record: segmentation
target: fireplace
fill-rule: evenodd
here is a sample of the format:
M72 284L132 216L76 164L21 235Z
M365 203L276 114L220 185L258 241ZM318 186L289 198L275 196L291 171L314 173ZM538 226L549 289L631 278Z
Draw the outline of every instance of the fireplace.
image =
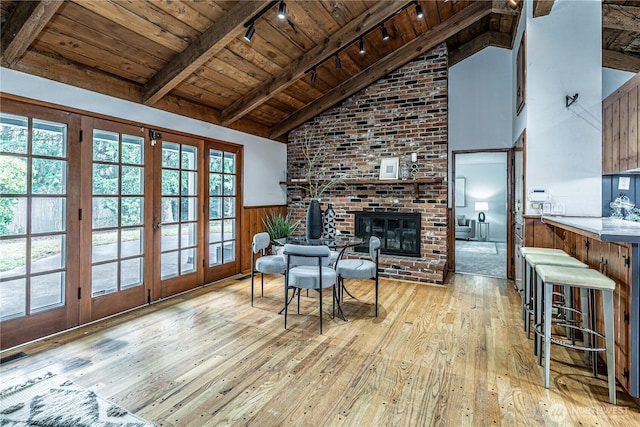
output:
M355 216L355 235L367 239L372 236L380 237L382 254L407 256L414 257L420 257L420 235L421 213L391 212L381 212L359 211L357 212L352 212ZM356 251L363 252L367 252L369 247L357 247Z

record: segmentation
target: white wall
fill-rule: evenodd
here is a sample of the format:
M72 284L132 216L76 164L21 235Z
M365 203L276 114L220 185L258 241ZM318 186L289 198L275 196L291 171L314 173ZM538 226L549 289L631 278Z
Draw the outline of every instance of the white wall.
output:
M448 128L449 172L449 182L453 181L453 151L510 148L513 144L511 128L511 120L513 89L509 83L512 77L512 65L511 52L506 49L488 47L451 67L449 71L448 89L449 93L449 124ZM449 193L449 207L452 207L452 197ZM448 186L451 193L452 186Z
M635 75L635 73L624 71L602 67L602 100L606 99L609 95L615 91L626 82Z
M188 133L194 135L244 145L243 200L244 206L254 206L286 204L286 191L278 182L286 177L286 144L259 137L142 105L67 85L5 68L0 68L0 91L32 99L137 122L151 127L156 126Z
M527 130L526 163L527 188L544 188L550 191L552 204L563 205L567 215L601 216L601 142L602 126L601 113L602 85L601 48L601 2L597 0L557 0L549 16L532 18L532 0L526 0L526 126ZM565 106L565 95L579 94L578 103L568 109ZM538 213L527 204L526 213L533 214Z
M500 148L510 148L513 143L511 135L512 88L510 84L512 76L512 68L511 51L494 47L488 47L451 67L449 71L449 151Z

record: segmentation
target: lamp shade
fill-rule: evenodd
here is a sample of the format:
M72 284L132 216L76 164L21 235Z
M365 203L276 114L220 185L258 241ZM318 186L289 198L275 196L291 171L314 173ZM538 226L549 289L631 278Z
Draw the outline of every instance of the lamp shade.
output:
M475 210L478 211L483 211L488 210L488 202L475 202Z

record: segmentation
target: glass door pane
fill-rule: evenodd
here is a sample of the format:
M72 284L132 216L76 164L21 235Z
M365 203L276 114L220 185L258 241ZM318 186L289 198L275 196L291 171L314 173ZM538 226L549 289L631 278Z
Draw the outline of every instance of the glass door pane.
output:
M236 210L237 196L236 192L237 182L237 164L236 153L226 152L216 149L209 149L209 219L208 223L209 235L209 267L236 262L236 235L237 223Z
M161 193L161 214L160 273L161 281L182 276L196 271L198 255L198 178L198 147L169 141L162 141Z
M2 321L31 315L64 306L66 293L67 183L68 162L67 151L67 124L0 113L0 243L2 250L0 261L0 317Z
M206 150L207 172L205 197L206 195L205 250L205 281L209 282L221 279L239 273L241 269L238 240L240 236L240 212L241 188L240 173L242 169L241 162L241 147L212 141L207 143Z
M143 286L144 270L144 211L145 207L144 182L144 138L112 130L94 129L92 141L92 168L91 269L91 296L97 297L116 293Z

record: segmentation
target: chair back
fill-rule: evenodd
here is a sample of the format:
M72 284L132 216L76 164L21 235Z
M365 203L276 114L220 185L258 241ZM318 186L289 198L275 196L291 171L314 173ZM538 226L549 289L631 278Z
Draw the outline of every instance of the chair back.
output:
M270 235L266 232L262 232L254 235L252 245L252 250L254 254L265 249L269 246L270 242Z
M288 265L318 266L318 259L321 259L321 266L328 266L330 262L330 249L326 246L310 246L291 244L285 244L284 249L284 255L286 256Z
M377 236L372 236L371 238L370 236L369 247L369 254L371 258L375 260L377 256L377 252L379 251L381 244L380 240Z

